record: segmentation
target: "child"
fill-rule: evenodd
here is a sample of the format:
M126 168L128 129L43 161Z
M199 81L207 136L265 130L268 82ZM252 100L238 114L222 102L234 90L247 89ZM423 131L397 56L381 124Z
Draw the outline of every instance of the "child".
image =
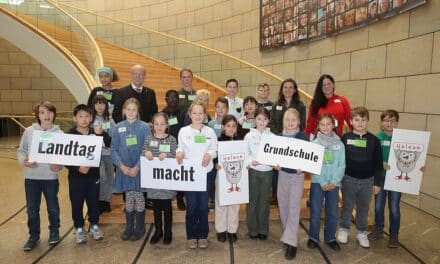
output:
M179 131L183 127L186 110L183 110L179 108L180 101L178 92L175 90L167 90L165 99L167 106L161 111L168 115L168 133L172 136L177 140ZM176 197L178 209L182 211L187 209L183 198L184 196L184 192L178 190ZM183 74L184 76L190 73L188 72L181 72L181 79Z
M194 102L198 104L202 104L205 108L206 109L208 107L210 94L209 90L203 89L201 89L196 92L196 96ZM185 126L187 126L191 124L192 122L189 113L189 111L188 110L185 116L184 125ZM203 120L203 124L206 125L211 121L211 117L208 112L207 114L206 112L205 119Z
M155 232L150 241L152 245L157 244L162 237L164 237L163 242L166 246L172 243L172 211L171 202L177 192L172 190L147 189L147 194L149 199L152 199L154 216ZM166 133L168 126L168 118L166 114L162 112L154 114L153 119L153 133L145 139L143 146L143 150L145 157L149 160L153 160L154 157L158 157L160 161L166 158L175 158L175 155L177 147L177 141L173 136ZM164 221L162 221L162 211L164 215Z
M242 138L249 132L250 128L255 128L255 112L257 108L257 100L252 96L248 96L244 98L243 103L243 107L245 112L243 116L238 120L239 125L238 132L239 137Z
M28 218L27 224L29 229L29 236L28 240L24 246L24 251L28 251L32 250L40 239L40 217L39 212L41 200L41 195L43 192L46 202L49 221L49 228L50 232L48 242L50 246L56 244L60 241L59 232L60 222L58 197L57 196L59 188L58 173L62 167L54 164L47 164L32 162L28 162L29 151L30 151L33 132L37 130L51 132L62 133L58 125L54 125L54 121L56 117L56 108L50 102L47 101L38 103L34 108L34 112L37 122L26 128L21 139L20 145L17 151L18 164L24 168L26 203Z
M107 212L111 212L110 202L112 195L112 191L114 179L114 167L111 158L111 152L110 148L103 146L101 155L100 172L100 182L99 209L99 213ZM104 130L108 135L112 135L111 131L115 125L115 124L109 113L108 108L108 102L106 98L102 95L98 95L93 98L92 103L92 107L93 122L91 126L93 128L100 128Z
M215 103L216 113L215 119L209 120L208 126L214 130L218 139L221 136L222 130L222 122L223 118L228 112L228 100L223 97L218 97ZM215 166L218 162L217 158L213 159L214 167L208 174L208 192L210 201L208 205L209 209L215 209L215 181L217 173Z
M238 228L239 220L239 214L240 204L220 206L219 201L218 195L216 195L215 202L215 227L217 234L217 240L220 242L225 242L227 237L231 242L236 242L238 238L236 233ZM238 140L237 135L237 131L238 123L235 116L227 114L222 121L222 133L218 141ZM221 170L221 166L217 163L216 168L217 170Z
M184 158L194 161L201 162L202 166L205 167L208 173L213 167L212 159L216 157L217 145L217 138L214 131L210 128L204 125L203 121L206 117L206 109L204 105L199 103L193 103L188 110L189 116L192 121L191 125L183 127L179 132L178 141L178 148L176 152L176 158L179 164L182 164ZM208 241L207 239L209 231L208 220L208 191L202 191L197 192L193 191L187 191L185 194L187 202L186 223L187 243L187 247L191 249L198 247L203 249L208 247Z
M339 251L340 247L336 240L335 236L338 220L338 208L339 188L345 169L345 148L339 137L335 131L335 122L331 114L326 113L318 116L318 132L316 137L313 142L325 147L324 160L320 176L313 173L310 190L310 222L308 247L312 249L318 247L321 221L321 212L323 207L325 207L325 218L324 241L332 250Z
M352 110L350 122L353 127L353 131L347 133L342 136L342 142L344 143L346 154L346 163L345 174L342 181L342 194L343 206L342 206L340 227L338 233L338 241L343 244L348 243L348 235L353 207L356 206L356 226L358 231L357 238L359 245L364 248L369 248L369 241L367 235L367 222L369 206L372 192L378 194L383 183L382 170L382 154L379 140L372 134L367 131L369 117L369 113L367 109L363 107L357 107Z
M270 129L267 127L270 120L270 115L266 108L258 108L255 113L255 120L256 128L251 128L249 132L245 136L244 140L247 141L250 165L248 163L249 175L249 203L247 207L247 221L249 237L252 239L266 240L269 228L269 197L271 189L272 173L272 167L267 165L261 164L255 160L262 137L271 134Z
M269 101L270 88L268 84L266 83L262 83L257 86L257 91L258 107L263 107L267 109L270 113L272 110L274 105L273 102Z
M76 231L76 244L82 244L87 242L83 228L84 224L83 210L84 202L87 202L87 212L90 224L90 232L94 240L102 240L104 237L98 226L99 218L98 206L100 187L99 180L100 176L98 167L70 166L66 166L69 171L68 177L69 187L69 193L72 209L72 216L74 223L74 227ZM101 127L97 127L94 129L90 128L92 120L92 113L90 108L83 104L80 104L75 107L73 111L75 126L67 132L70 134L83 135L96 135L103 136L104 144L106 147L110 146L111 138Z
M226 81L226 88L227 94L225 97L228 101L229 108L229 112L227 113L234 115L238 121L243 115L242 107L243 105L243 100L237 96L238 88L238 81L235 79L230 79Z
M112 82L118 81L119 79L118 75L117 74L113 68L104 66L98 69L98 73L100 84L101 82L101 87L97 87L92 90L90 94L88 99L87 106L93 110L93 106L92 102L93 98L97 95L101 95L105 97L108 101L108 108L110 115L113 111L114 105L113 96L113 92L117 90L112 86Z
M390 236L388 244L388 248L399 248L399 242L398 237L400 226L400 208L401 192L391 191L381 189L379 193L375 195L375 230L367 237L371 240L383 239L384 217L384 210L387 197L388 195L389 219L389 232ZM383 167L382 174L385 179L386 170L390 169L390 165L388 163L389 154L391 145L392 135L394 128L397 128L399 120L399 113L394 110L386 110L380 115L382 129L376 136L379 140L381 145L383 162ZM424 171L424 166L419 170Z
M125 192L125 206L126 226L121 236L121 240L138 240L145 234L145 199L140 186L140 179L139 164L143 143L146 138L151 135L149 126L144 122L140 120L140 105L138 100L134 98L128 98L123 105L123 116L125 120L117 124L113 130L111 154L113 162L117 168L114 186L115 192Z
M290 260L296 257L298 238L297 232L298 234L301 206L301 200L303 195L304 185L304 174L300 168L296 169L282 168L279 165L274 168L279 172L278 179L278 184L277 197L279 205L280 217L283 228L283 231L281 241L286 245L285 258ZM283 136L308 141L308 137L304 133L300 131L300 122L301 124L300 114L295 108L290 108L285 111L283 118L283 130L281 134Z

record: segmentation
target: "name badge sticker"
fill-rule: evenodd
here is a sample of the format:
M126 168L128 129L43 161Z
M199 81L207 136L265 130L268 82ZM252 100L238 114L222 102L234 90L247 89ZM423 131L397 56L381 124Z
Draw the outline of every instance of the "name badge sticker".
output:
M47 133L45 133L40 136L40 141L51 141L52 139L52 135Z
M178 124L178 121L176 117L172 117L174 118L169 118L168 121L168 125L170 126Z
M95 94L99 95L103 95L105 93L102 91L97 91L97 93Z
M367 141L362 139L356 139L358 140L353 140L353 145L357 147L366 148L367 146Z
M247 121L245 121L242 126L244 129L248 129L252 128L252 123Z
M391 144L391 142L387 140L381 141L382 144L380 145L385 146L390 146Z
M127 137L126 138L126 145L128 146L132 146L137 145L137 140L136 136L132 135L131 135Z
M276 106L276 110L280 111L283 110L283 107L278 105Z
M110 122L105 122L101 124L102 129L104 129L105 130L110 128Z
M195 100L196 96L197 95L188 95L188 100L193 101Z
M121 133L126 132L126 127L120 127L119 129L118 127L118 132Z
M334 102L337 103L341 103L341 100L339 99L335 99Z
M221 129L221 124L214 124L214 129Z
M326 162L330 162L330 163L334 161L334 157L333 152L329 151L325 151L324 156L324 161Z
M112 98L112 93L103 93L103 95L109 102Z
M195 143L206 143L206 137L203 135L195 135L194 140Z
M159 147L159 152L164 153L169 153L170 151L170 145L168 144L160 144Z
M151 143L149 145L152 147L157 147L158 145L158 141L153 140L149 142Z

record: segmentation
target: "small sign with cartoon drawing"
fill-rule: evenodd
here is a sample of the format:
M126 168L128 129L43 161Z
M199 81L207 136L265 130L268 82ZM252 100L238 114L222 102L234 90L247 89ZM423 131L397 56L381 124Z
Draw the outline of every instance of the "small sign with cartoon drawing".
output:
M218 156L220 168L218 171L216 186L216 191L219 198L219 204L222 206L235 204L248 203L249 199L248 184L248 172L245 165L246 157L246 151L247 147L245 141L239 140L241 141L222 141L218 143Z
M386 190L394 191L418 195L422 179L423 173L421 168L425 166L427 151L429 143L430 132L424 131L419 131L400 129L395 128L393 131L390 153L388 162L390 169L386 172L384 188Z

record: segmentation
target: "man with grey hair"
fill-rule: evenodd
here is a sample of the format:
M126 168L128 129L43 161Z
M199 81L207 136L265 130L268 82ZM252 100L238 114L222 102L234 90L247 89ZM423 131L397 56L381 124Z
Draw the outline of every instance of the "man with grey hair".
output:
M140 65L134 65L131 69L131 74L132 82L127 86L119 89L113 94L114 100L114 108L112 116L116 123L122 121L122 107L125 101L130 98L136 98L139 102L141 106L140 113L140 119L145 122L150 123L154 114L158 112L158 108L157 104L156 97L154 90L143 85L146 75L146 70L144 66Z

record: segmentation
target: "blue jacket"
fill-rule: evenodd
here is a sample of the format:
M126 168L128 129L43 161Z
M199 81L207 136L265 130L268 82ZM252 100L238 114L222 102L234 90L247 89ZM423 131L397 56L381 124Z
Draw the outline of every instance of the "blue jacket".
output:
M339 187L345 171L345 149L344 145L341 141L336 142L338 143L328 146L325 150L325 154L328 158L326 160L325 156L324 159L320 175L312 174L312 183L320 183L321 187L328 183L332 183ZM318 144L320 143L316 137L312 142Z
M115 125L113 129L111 153L112 161L116 167L116 175L114 185L114 192L124 192L133 190L136 191L141 191L140 182L140 169L136 177L131 177L123 173L119 166L120 166L121 162L126 166L131 168L136 167L140 168L140 157L142 153L143 144L146 138L152 134L149 127L144 121L137 120L131 124L125 120ZM134 140L130 140L127 145L127 139L136 137L136 144L132 144Z

